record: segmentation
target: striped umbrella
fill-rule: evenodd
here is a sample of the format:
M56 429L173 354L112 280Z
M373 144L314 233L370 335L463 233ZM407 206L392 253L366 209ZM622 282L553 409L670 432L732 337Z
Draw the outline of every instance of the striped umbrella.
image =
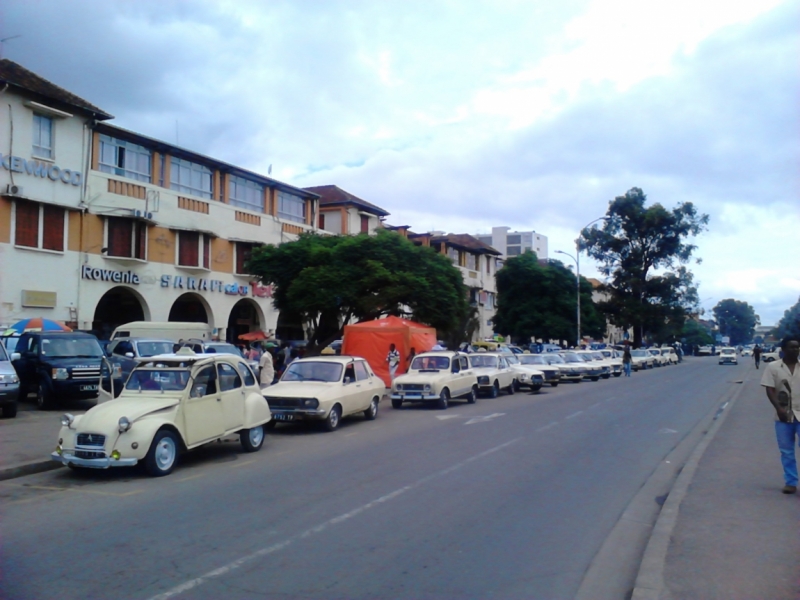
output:
M16 323L4 332L3 335L7 335L20 334L24 332L37 331L72 331L72 329L60 322L44 318L37 317L37 318L24 319Z

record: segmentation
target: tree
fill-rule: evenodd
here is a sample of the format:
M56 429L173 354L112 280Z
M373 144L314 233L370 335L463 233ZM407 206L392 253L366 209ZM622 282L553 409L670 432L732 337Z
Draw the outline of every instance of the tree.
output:
M667 324L673 332L680 331L689 309L696 306L698 298L692 274L684 265L690 261L697 246L685 242L686 237L697 235L706 228L709 216L699 214L692 203L684 202L671 211L657 203L645 208L646 197L640 188L633 188L609 202L609 206L602 228L587 228L582 231L578 241L579 247L601 263L601 272L608 280L601 289L608 294L608 300L598 304L613 324L634 330L634 345L639 347L646 332L659 332Z
M784 312L784 316L779 322L776 328L775 332L777 339L782 339L788 335L800 337L800 298L798 298L798 302L789 309Z
M723 299L712 309L721 335L730 337L730 345L746 344L752 341L756 326L760 324L759 316L755 314L753 307L745 302L732 299Z
M576 276L559 261L550 261L544 265L540 264L535 253L529 251L521 255L508 259L503 267L497 274L497 309L493 321L495 331L519 341L527 342L532 338L571 340L576 339ZM592 299L592 286L586 279L581 278L581 316L583 333L595 336L603 336L605 324Z
M687 318L680 334L680 341L689 346L701 346L714 344L714 338L706 327L694 319Z
M388 315L408 317L436 328L440 336L460 337L453 332L468 321L469 308L466 289L459 271L448 258L427 247L419 247L396 233L380 230L377 235L327 236L304 234L296 241L274 246L264 246L254 250L245 268L262 282L273 286L273 304L280 312L299 316L306 325L309 341L307 352L313 355L342 335L344 325L350 322L375 319Z

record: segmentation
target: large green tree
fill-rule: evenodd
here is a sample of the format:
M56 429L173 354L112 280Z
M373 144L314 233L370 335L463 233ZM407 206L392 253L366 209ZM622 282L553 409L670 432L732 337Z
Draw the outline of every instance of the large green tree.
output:
M493 321L495 331L505 335L511 335L514 340L524 343L533 338L568 340L576 340L576 275L559 261L549 261L545 264L540 263L535 253L530 252L508 259L503 267L497 274L497 309ZM605 328L604 320L597 310L592 299L592 286L585 278L581 278L581 306L582 334L598 337L603 335Z
M646 196L640 188L633 188L609 202L609 207L601 228L585 228L578 239L578 245L601 264L601 271L608 281L602 288L608 295L608 299L598 304L612 323L623 328L634 328L634 346L640 346L646 333L668 336L680 332L689 309L695 307L698 300L692 274L685 266L692 258L696 246L687 242L687 238L697 235L707 227L708 215L699 214L691 202L684 202L671 211L657 203L646 207Z
M245 268L262 282L273 286L273 304L280 312L299 317L305 323L309 336L308 353L313 355L342 335L343 327L347 323L374 319L389 315L408 317L436 328L440 336L458 339L458 329L468 323L470 315L466 289L459 271L448 258L427 247L420 247L394 232L380 230L377 235L335 236L304 234L298 240L275 246L264 246L254 250Z
M779 322L774 333L779 340L788 335L800 337L800 298L798 298L798 302L789 309L784 312L784 316Z
M723 299L712 309L721 335L729 337L732 345L744 344L752 341L756 326L760 324L759 316L755 313L754 308L745 302L732 299Z
M685 322L680 334L680 341L685 344L692 347L697 346L710 345L714 343L714 338L709 330L696 320L692 318L688 318Z

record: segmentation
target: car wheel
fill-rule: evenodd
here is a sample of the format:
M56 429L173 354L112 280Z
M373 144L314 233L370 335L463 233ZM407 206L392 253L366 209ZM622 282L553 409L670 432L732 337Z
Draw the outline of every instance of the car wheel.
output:
M7 404L2 407L2 418L14 418L17 413L17 408L18 404L15 400L14 402Z
M615 372L614 375L615 377L619 377L623 374L620 372Z
M403 401L399 399L393 399L391 400L392 408L395 409L401 409L403 404Z
M499 382L495 381L492 386L489 396L491 398L497 398L499 394L500 389L499 386Z
M264 440L264 427L261 425L255 427L243 430L239 432L240 438L240 442L245 452L256 452L262 447Z
M37 405L40 410L51 410L53 407L53 401L52 394L46 383L40 381L37 391Z
M514 394L520 390L520 386L519 382L515 379L514 380L513 378L512 383L509 387L509 394Z
M337 403L330 411L323 423L324 429L329 432L331 432L337 429L339 425L341 417L341 409Z
M601 378L606 379L610 379L611 375L612 374L605 374L601 376L603 377Z
M169 430L160 430L156 434L145 458L145 467L148 474L154 477L165 476L172 472L177 462L179 443L176 434Z
M474 385L470 392L466 397L468 404L472 404L476 403L477 399L477 391L475 386Z
M550 383L551 387L557 387L559 383L560 382L552 382Z
M444 410L448 408L449 402L449 390L445 387L441 392L439 398L437 402L437 408Z
M600 376L594 376L590 379L594 382L600 381L599 380Z
M378 411L378 404L379 402L377 397L373 397L368 408L364 412L364 416L366 420L373 420L377 417Z

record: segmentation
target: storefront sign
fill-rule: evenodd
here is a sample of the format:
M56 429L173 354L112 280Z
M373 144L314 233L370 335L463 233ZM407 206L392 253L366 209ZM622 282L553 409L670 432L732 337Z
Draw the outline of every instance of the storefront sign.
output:
M48 178L54 181L61 181L66 184L70 184L74 186L80 186L82 181L82 176L81 172L68 169L63 169L56 165L33 160L27 160L19 156L5 155L0 152L0 164L5 169L9 171L21 173L26 173L33 176L43 178Z
M57 303L57 293L44 291L22 290L22 301L21 303L23 307L48 308L55 308Z
M131 271L124 272L120 271L106 269L94 268L88 265L83 265L81 271L81 278L99 281L110 281L116 283L126 283L135 285L139 285L140 281L139 276Z

